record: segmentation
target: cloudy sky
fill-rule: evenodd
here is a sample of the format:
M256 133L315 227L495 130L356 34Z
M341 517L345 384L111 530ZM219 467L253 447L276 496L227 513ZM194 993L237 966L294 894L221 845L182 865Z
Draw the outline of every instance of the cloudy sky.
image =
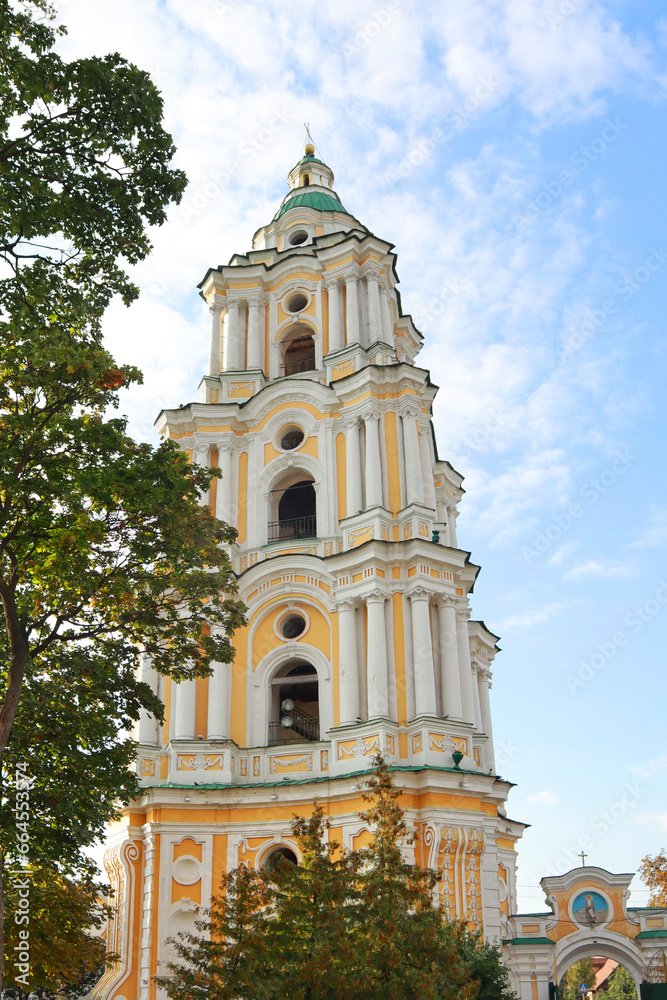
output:
M514 783L508 813L530 824L519 857L520 905L529 911L542 907L539 878L572 868L583 848L590 862L618 872L635 870L642 856L667 845L665 682L667 603L667 497L665 493L665 347L667 18L660 0L439 0L299 0L61 0L59 13L70 30L60 49L69 57L117 50L150 72L164 94L166 123L178 147L177 162L191 180L182 204L154 236L154 255L136 271L142 298L130 309L111 307L106 324L107 341L119 360L142 366L146 384L123 399L134 435L155 442L153 421L160 408L192 400L207 358L209 322L195 286L207 269L250 247L253 232L273 215L286 190L285 175L301 153L306 121L344 204L374 232L396 244L403 305L427 338L419 360L440 387L435 414L440 453L466 476L458 541L482 567L472 611L502 638L492 689L499 771ZM638 885L631 902L640 906L648 894Z

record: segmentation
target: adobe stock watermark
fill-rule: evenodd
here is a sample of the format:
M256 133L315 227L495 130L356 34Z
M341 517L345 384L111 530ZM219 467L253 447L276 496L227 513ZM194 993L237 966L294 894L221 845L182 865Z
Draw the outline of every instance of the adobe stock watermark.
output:
M627 782L622 792L612 805L595 813L586 824L588 832L582 835L576 843L562 848L563 853L546 868L545 875L549 877L560 875L572 868L581 865L581 853L590 854L596 843L620 822L636 809L638 803L648 791L636 780L632 782Z
M579 494L582 502L569 503L567 509L558 514L553 515L551 523L536 535L531 546L522 546L521 555L528 566L532 566L548 552L586 511L590 507L596 504L630 468L637 461L630 454L626 447L615 454L609 466L601 473L591 478L580 487Z
M549 27L554 29L562 25L569 17L578 12L587 4L588 0L561 0L558 4L543 13Z
M210 174L208 179L198 187L196 191L181 202L178 211L182 219L187 220L200 214L243 168L263 152L273 141L275 136L293 123L293 119L289 113L275 108L267 125L251 136L243 140L234 157L221 169Z
M343 45L343 53L347 56L357 55L365 50L392 21L402 6L400 0L391 0L385 6L376 10L369 19L357 32L352 39Z
M472 452L486 449L495 433L506 424L509 418L502 410L500 406L494 409L487 411L480 422L474 429L467 431L462 440L464 447L463 451L459 453L459 457L469 457Z
M30 882L27 877L16 881L17 903L14 921L18 928L18 944L14 946L14 980L29 992L30 966ZM19 854L24 856L28 854L30 837L30 793L34 779L28 778L28 765L24 762L17 762L15 772L15 791L14 818L16 833L16 848Z
M379 177L379 184L387 185L408 177L417 169L421 167L431 158L436 147L445 140L455 131L462 128L479 109L481 105L493 95L500 85L500 80L489 75L479 78L474 89L458 104L448 112L442 127L438 125L429 136L415 143L397 166L390 168Z
M618 650L626 646L632 635L638 633L660 613L667 604L667 581L661 579L654 595L625 615L623 622L627 629L618 629L609 639L596 644L596 651L587 659L581 659L576 673L566 675L565 682L571 694L583 687L616 656Z
M578 350L607 324L608 319L618 311L619 298L624 301L628 300L645 286L667 261L667 253L662 245L658 247L649 247L649 254L643 262L614 286L614 290L619 297L607 299L600 308L587 310L586 318L576 327L569 327L563 342L564 349L568 352Z
M560 200L569 186L594 162L599 159L629 126L616 117L615 119L607 118L605 125L600 134L593 138L587 145L582 144L570 157L571 168L564 168L559 173L557 179L542 182L541 189L535 197L525 205L521 213L514 213L512 221L515 228L521 229L535 222L539 215L551 208Z

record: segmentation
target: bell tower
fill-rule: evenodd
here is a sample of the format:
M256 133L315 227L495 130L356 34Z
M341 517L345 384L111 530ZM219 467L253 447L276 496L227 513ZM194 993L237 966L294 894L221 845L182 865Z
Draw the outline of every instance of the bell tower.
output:
M248 625L236 634L233 664L216 664L211 678L173 684L144 664L144 675L165 702L166 725L141 718L137 767L143 788L114 834L108 857L119 912L108 937L123 959L99 984L97 997L155 997L153 978L170 956L166 938L193 926L198 905L207 905L225 869L273 864L281 853L300 860L290 834L292 813L309 814L316 796L332 822L332 837L354 848L370 837L357 815L363 782L379 750L391 766L416 838L405 854L421 865L444 869L439 905L497 942L506 916L515 909L515 844L524 826L508 819L503 806L511 785L495 771L489 691L498 638L471 616L470 597L479 569L458 545L456 523L463 479L438 453L431 420L437 388L415 361L423 338L401 306L393 245L371 233L343 204L333 188L334 176L309 143L288 176L289 190L273 219L254 234L252 249L208 270L199 287L211 316L209 365L199 387L199 402L160 412L156 426L201 464L221 469L202 502L239 532L230 552Z

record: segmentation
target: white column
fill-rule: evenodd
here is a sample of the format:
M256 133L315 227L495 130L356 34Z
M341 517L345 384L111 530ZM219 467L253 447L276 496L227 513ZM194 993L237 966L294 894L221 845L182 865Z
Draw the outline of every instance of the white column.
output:
M193 740L195 736L196 683L195 679L182 681L173 687L173 692L176 699L175 718L175 739L188 739Z
M478 678L478 666L476 662L471 662L471 668L472 682L475 717L475 727L480 733L482 730L481 707L480 701Z
M209 453L209 448L207 444L199 443L193 450L193 464L208 468L210 468ZM200 500L200 504L203 506L209 505L210 489L205 489L201 491Z
M386 343L394 347L393 325L393 321L388 287L383 284L380 287L382 324L382 340Z
M429 610L430 594L422 588L418 588L408 595L411 600L415 694L415 711L417 716L436 715L436 701L435 674Z
M212 662L213 672L209 678L208 701L207 739L226 739L230 738L231 720L232 665L228 663Z
M415 414L410 413L403 419L407 494L407 503L424 505L423 477L421 461L418 429Z
M359 693L359 678L356 627L356 613L354 603L350 601L344 601L338 604L339 652L339 687L340 709L340 725L353 724L357 722L360 716Z
M369 718L388 717L388 689L385 611L386 596L378 591L374 591L366 598L367 610L367 713Z
M358 513L362 506L361 458L358 420L354 419L346 427L346 472L347 494L347 516L349 517Z
M239 370L243 368L243 361L240 348L239 319L239 302L233 299L228 301L227 342L227 370Z
M447 506L447 523L450 547L457 548L457 543L456 520L458 516L458 510L453 506Z
M360 340L359 317L358 287L356 274L349 274L345 277L346 287L346 322L347 344L357 344Z
M248 369L256 369L261 367L260 321L260 310L261 300L259 296L252 296L248 301L248 354L247 359L248 365Z
M453 720L461 720L462 714L461 686L458 653L456 610L455 601L450 598L443 598L438 602L439 616L441 687L442 697L442 714Z
M209 310L211 318L211 333L208 374L212 376L219 375L221 368L221 319L222 307L218 304L214 303L209 306Z
M382 339L382 324L379 287L380 272L373 268L367 272L366 281L367 285L370 344L373 344Z
M461 690L463 722L475 724L475 708L473 690L468 625L468 619L470 615L470 610L466 608L456 612L457 624L457 639Z
M235 521L233 514L232 499L232 454L228 441L221 440L218 444L218 465L223 477L217 480L216 515L217 519L233 525Z
M145 708L141 708L138 729L138 743L145 745L157 745L157 720ZM143 651L140 655L140 667L139 676L141 681L149 685L154 695L158 693L158 674L152 666L152 659Z
M436 500L434 476L431 456L430 439L431 431L430 426L422 427L419 432L420 454L424 492L425 506L431 508L436 512Z
M344 334L341 320L340 297L340 290L337 278L326 282L326 286L328 294L329 349L329 353L341 350L344 346Z
M366 453L365 474L366 496L366 509L383 505L382 475L380 450L379 419L374 415L370 415L365 418L366 436Z
M481 708L482 724L482 730L488 736L488 741L485 747L485 755L487 764L495 773L495 763L491 712L489 691L491 686L491 675L489 669L479 668L478 673L479 695Z

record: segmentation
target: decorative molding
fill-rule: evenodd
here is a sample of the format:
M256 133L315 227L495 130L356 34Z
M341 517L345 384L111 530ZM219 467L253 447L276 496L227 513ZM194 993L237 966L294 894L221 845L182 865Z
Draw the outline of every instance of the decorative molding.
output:
M342 741L337 744L337 756L338 760L343 760L351 757L356 758L370 755L374 752L379 753L381 749L379 735L367 737L360 736L354 741Z
M299 756L270 756L270 773L275 774L279 767L303 770L312 771L313 767L313 753L307 753ZM305 767L299 767L299 765L305 765Z
M224 754L217 755L198 753L195 755L191 754L185 755L177 754L177 770L183 770L187 769L194 770L224 770Z

